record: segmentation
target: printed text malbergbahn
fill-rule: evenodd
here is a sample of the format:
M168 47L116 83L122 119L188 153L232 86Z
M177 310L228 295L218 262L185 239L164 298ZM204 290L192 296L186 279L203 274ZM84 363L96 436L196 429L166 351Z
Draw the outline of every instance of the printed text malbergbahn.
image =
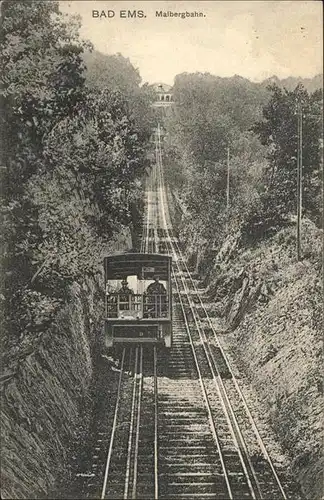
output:
M189 12L190 11L182 12L162 11L156 11L155 15L156 17L165 18L178 17L183 19L187 18L200 17L205 17L204 13L195 11Z

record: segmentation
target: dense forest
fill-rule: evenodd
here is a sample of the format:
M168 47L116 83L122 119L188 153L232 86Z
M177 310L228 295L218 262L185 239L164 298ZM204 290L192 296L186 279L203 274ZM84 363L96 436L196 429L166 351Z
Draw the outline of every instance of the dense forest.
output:
M142 217L142 179L147 167L146 151L151 129L150 91L142 85L138 71L122 55L104 56L96 53L90 43L82 40L79 35L79 20L60 13L58 1L2 1L1 5L0 48L2 69L0 98L2 142L2 242L1 338L2 346L0 389L1 393L1 452L3 457L1 469L2 497L7 498L45 498L55 486L58 477L65 477L75 441L79 440L79 433L89 425L92 403L89 391L94 384L98 347L98 333L102 327L103 293L102 261L104 254L130 250Z
M209 309L219 333L218 340L231 355L262 403L260 413L276 434L281 445L290 458L291 472L300 480L306 499L321 498L323 461L321 428L323 408L322 359L323 303L322 204L322 88L309 92L300 82L288 89L278 81L267 85L253 83L239 77L221 78L207 74L178 74L174 87L174 106L164 119L165 147L165 169L173 215L187 257L209 299ZM302 140L302 207L300 233L300 254L297 253L297 179L298 135ZM298 130L298 116L303 128Z
M15 343L27 335L36 335L49 325L66 296L66 291L73 281L83 281L86 276L97 272L103 253L112 237L124 226L135 224L140 215L135 208L141 197L139 180L145 170L145 148L150 132L150 113L148 92L145 86L141 88L139 72L122 56L102 56L92 51L89 43L80 40L78 33L78 21L60 13L58 2L5 2L1 6L1 25L2 87L1 96L3 143L2 173L3 199L2 209L4 225L3 237L5 282L3 293L6 305L4 317L5 345Z
M16 342L20 337L46 328L65 296L65 290L74 280L83 279L85 273L96 273L105 244L124 226L135 225L140 216L137 206L141 197L139 180L146 169L145 150L153 122L150 107L152 96L150 86L141 84L139 72L121 54L106 56L93 50L90 44L81 40L78 34L78 22L60 13L57 2L17 2L3 1L1 7L1 55L3 68L1 97L3 142L2 174L3 200L2 208L5 288L3 294L6 309L4 317L5 342ZM175 192L182 191L188 222L185 228L199 227L197 237L202 245L214 247L221 244L228 231L239 231L249 238L272 233L290 221L296 206L295 171L297 140L297 102L303 105L304 167L304 214L318 225L320 220L320 167L321 91L309 93L300 85L293 90L282 89L276 84L266 87L239 77L221 78L206 74L183 74L176 77L174 88L175 109L164 122L167 132L167 177ZM229 158L230 168L229 208L226 204L227 164Z
M187 221L185 225L189 235L194 226L200 248L219 248L228 234L239 231L243 239L253 241L273 234L292 221L296 212L297 109L300 104L303 111L303 214L319 226L321 218L321 136L322 92L318 89L310 95L300 83L292 91L272 83L268 86L253 83L240 77L223 78L197 73L178 75L175 80L174 91L175 108L165 120L167 151L166 169L169 182L175 191L181 194L181 201L185 209ZM229 169L229 199L227 200L227 173Z

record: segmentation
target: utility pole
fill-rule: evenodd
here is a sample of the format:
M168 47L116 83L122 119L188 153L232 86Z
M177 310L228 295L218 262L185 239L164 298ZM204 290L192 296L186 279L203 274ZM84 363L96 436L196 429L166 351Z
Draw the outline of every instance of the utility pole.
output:
M302 158L303 150L303 140L302 136L303 130L303 121L302 108L300 104L298 104L297 119L297 135L298 139L297 143L297 229L296 240L297 260L299 261L301 257L301 230L302 208L302 174L303 156Z
M227 178L226 197L226 233L228 236L229 228L229 215L230 195L230 161L229 163L230 155L230 149L228 146L227 151Z

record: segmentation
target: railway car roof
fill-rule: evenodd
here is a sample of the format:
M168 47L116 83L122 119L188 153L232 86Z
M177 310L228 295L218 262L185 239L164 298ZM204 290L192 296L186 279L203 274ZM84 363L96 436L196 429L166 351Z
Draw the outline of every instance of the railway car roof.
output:
M127 253L129 254L121 254L108 256L104 258L104 262L106 277L106 279L122 279L127 276L136 274L139 279L152 279L156 276L159 276L161 280L169 280L169 264L173 257L162 254Z

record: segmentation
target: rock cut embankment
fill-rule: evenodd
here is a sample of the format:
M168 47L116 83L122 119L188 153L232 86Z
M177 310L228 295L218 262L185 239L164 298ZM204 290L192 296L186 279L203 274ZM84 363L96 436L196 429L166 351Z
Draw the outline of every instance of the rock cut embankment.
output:
M92 387L95 376L96 364L104 311L104 296L103 269L100 268L95 276L85 276L82 283L74 282L68 287L64 303L57 311L49 326L38 333L26 335L12 347L4 353L2 360L1 395L1 426L2 458L1 469L2 481L1 492L2 498L46 498L60 489L60 485L71 482L71 460L76 449L81 443L80 436L86 434L94 404ZM132 245L129 230L119 235L107 253L123 251Z
M322 472L323 468L322 441L323 391L321 367L323 322L321 268L321 232L312 225L305 222L303 246L304 260L296 262L294 228L284 229L275 236L250 249L238 249L235 244L227 245L228 251L218 255L207 279L214 310L222 319L222 338L255 390L264 410L263 418L272 426L283 448L291 457L291 471L298 480L306 497L312 500L322 499Z
M87 396L93 370L92 359L94 326L96 319L96 310L93 306L97 291L95 283L89 282L83 286L74 283L70 288L66 303L57 314L55 322L48 330L32 340L27 339L15 350L8 353L5 360L5 369L1 384L2 414L2 498L45 498L59 476L66 473L65 467L70 445L80 421L80 412L87 403Z
M274 236L248 247L243 245L240 234L230 236L215 255L197 246L193 235L186 248L189 261L194 264L206 287L210 299L209 310L215 321L223 345L256 394L260 404L261 419L272 428L291 464L291 473L299 481L302 490L308 500L321 500L323 492L323 464L322 441L323 391L322 366L323 299L322 280L322 232L309 221L303 220L303 259L297 263L296 252L295 227L289 227L280 231ZM186 227L181 227L182 231L186 234Z

